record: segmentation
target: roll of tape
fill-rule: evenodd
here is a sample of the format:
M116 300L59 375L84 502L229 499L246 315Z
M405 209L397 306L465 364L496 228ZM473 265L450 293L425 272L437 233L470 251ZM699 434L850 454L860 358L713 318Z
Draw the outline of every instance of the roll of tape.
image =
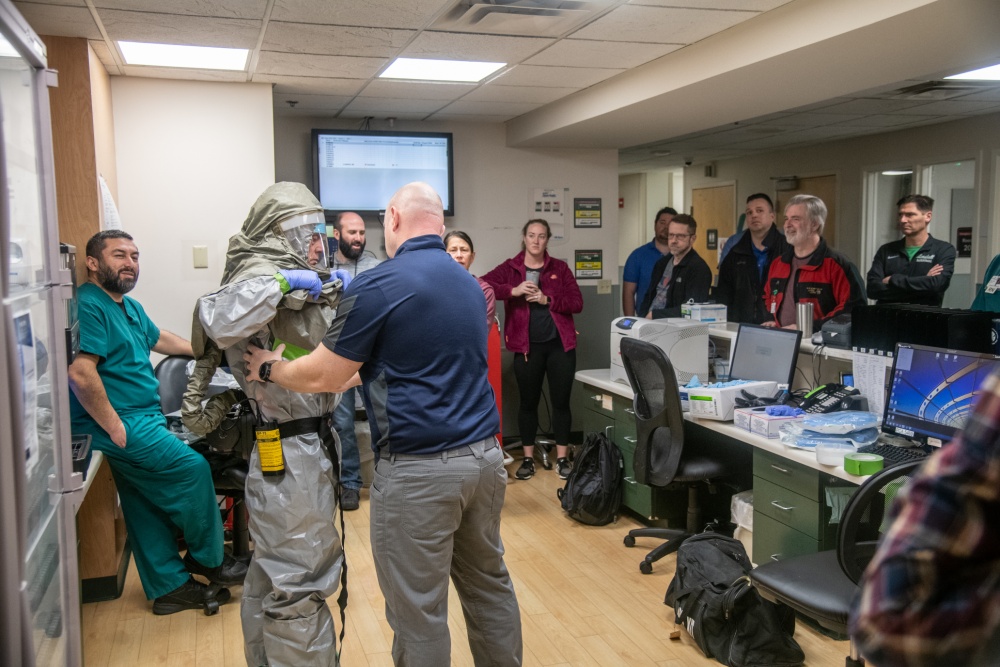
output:
M844 459L844 468L846 472L855 475L864 476L873 474L883 469L883 457L879 455L862 453L848 453Z

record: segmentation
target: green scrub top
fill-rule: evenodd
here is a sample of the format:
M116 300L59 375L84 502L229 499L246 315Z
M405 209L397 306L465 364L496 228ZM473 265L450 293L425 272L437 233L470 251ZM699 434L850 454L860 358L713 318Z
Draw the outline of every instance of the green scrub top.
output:
M127 296L123 297L123 303L119 304L97 285L89 282L78 288L78 301L80 332L80 352L99 356L97 368L111 404L119 415L160 412L158 385L149 356L153 347L159 340L160 332L137 301ZM76 398L74 393L70 391L71 413L74 426L94 422Z
M1000 312L1000 254L993 258L984 275L983 281L971 306L971 310L982 311Z

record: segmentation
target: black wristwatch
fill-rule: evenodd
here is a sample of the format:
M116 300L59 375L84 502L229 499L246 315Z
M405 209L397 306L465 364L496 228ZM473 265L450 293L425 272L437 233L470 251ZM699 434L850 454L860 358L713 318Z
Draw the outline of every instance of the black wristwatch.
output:
M272 365L276 362L272 360L273 361L266 361L261 364L258 370L258 376L262 382L271 382L270 377Z

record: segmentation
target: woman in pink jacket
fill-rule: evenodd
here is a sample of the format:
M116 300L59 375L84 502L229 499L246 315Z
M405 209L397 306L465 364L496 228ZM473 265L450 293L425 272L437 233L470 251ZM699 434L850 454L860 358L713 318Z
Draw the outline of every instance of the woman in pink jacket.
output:
M546 249L551 233L547 221L533 218L523 228L522 252L499 265L482 278L493 287L497 301L504 301L505 311L504 339L507 349L515 354L513 367L520 395L518 422L525 457L515 475L519 479L528 479L536 473L532 457L538 426L538 408L544 380L548 377L553 435L556 442L557 467L560 478L565 479L572 468L566 456L571 425L570 396L574 379L576 336L572 314L581 312L583 304L581 292L566 262L550 257Z

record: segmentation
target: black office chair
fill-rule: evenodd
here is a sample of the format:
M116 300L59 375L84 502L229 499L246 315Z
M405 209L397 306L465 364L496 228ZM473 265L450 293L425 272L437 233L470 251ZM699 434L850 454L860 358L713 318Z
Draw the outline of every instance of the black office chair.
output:
M222 454L211 450L201 441L195 441L191 446L208 460L212 470L213 482L217 495L227 497L232 501L229 510L223 510L223 522L232 516L232 549L234 557L246 560L250 555L249 540L248 519L244 501L244 492L248 468L247 462L240 457L229 454ZM172 355L164 358L155 367L154 372L159 384L159 393L162 413L166 415L180 410L188 382L186 368L192 357L180 355Z
M923 462L915 461L885 469L866 480L850 498L841 515L836 549L786 559L760 565L750 573L751 584L765 599L791 607L794 611L816 621L820 626L840 635L846 635L850 605L858 590L857 582L875 553L880 535L887 528L886 521L892 501L913 472ZM850 653L845 662L847 667L860 667L865 664L851 640Z
M623 541L627 547L635 546L635 537L655 537L668 540L647 554L640 564L640 571L645 574L652 572L652 563L677 550L683 541L702 529L698 490L699 485L737 474L738 463L696 441L685 441L685 421L683 417L678 386L671 362L661 349L647 342L631 338L623 338L620 348L624 367L634 393L634 408L637 430L637 440L633 465L635 482L656 487L682 485L688 488L688 501L686 530L658 528L632 529Z

